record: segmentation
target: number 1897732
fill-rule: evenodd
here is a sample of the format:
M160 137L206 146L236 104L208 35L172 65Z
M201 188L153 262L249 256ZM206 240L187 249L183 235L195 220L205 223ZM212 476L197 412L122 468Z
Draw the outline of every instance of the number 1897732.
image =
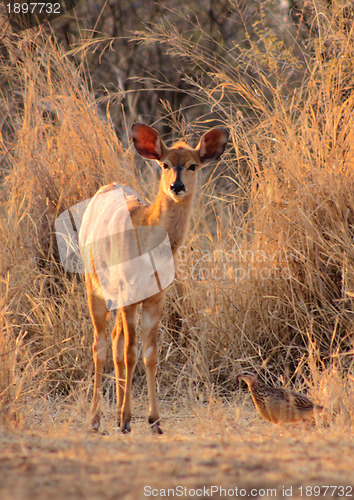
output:
M18 3L9 3L5 5L9 14L65 14L62 10L62 6L59 2L55 3L35 2L26 3L22 3L16 2Z

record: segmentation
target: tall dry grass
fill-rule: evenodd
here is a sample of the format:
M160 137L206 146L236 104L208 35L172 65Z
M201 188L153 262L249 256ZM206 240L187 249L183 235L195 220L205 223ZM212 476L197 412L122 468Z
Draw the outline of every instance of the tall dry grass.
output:
M66 208L93 195L100 185L117 180L134 185L139 191L140 187L130 151L122 148L108 114L103 117L87 87L83 73L57 45L53 36L43 30L15 35L9 30L3 41L3 54L1 71L4 84L2 90L2 146L1 233L3 240L1 255L2 319L4 336L2 340L2 360L1 391L6 400L28 400L28 395L58 393L67 394L90 370L90 356L89 352L91 327L86 308L84 287L80 276L66 275L60 265L54 234L55 219ZM22 387L18 397L14 395L14 386ZM29 383L32 390L23 390ZM21 338L21 348L15 347Z
M311 394L346 424L353 421L353 302L354 283L353 234L354 217L353 56L353 28L341 22L341 2L337 1L323 12L313 12L311 38L285 45L265 23L255 25L247 47L226 50L221 40L210 40L199 25L181 34L166 20L135 35L144 44L160 44L190 72L185 76L191 101L209 113L187 120L188 111L166 108L166 120L178 135L190 135L218 121L230 128L232 144L219 165L203 169L191 232L181 254L177 281L169 291L160 334L159 387L161 398L191 397L206 400L215 396L231 397L237 387L235 376L242 366L263 367L265 378L274 383L290 384ZM9 30L4 38L1 65L1 160L2 172L1 205L1 318L2 334L0 346L1 365L0 388L2 413L18 423L31 416L29 401L58 397L84 401L88 400L92 368L90 351L92 327L87 310L82 276L64 274L58 259L53 230L55 218L68 207L93 195L98 187L114 180L128 183L149 199L157 183L151 167L137 168L128 144L130 117L126 115L126 127L117 134L110 120L109 95L104 111L95 103L84 61L80 66L54 42L54 38L43 29L16 35ZM135 374L137 394L144 392L143 369L139 363ZM113 377L106 377L106 395L113 395ZM81 54L89 49L83 41Z
M208 367L204 374L216 373L223 379L228 377L236 358L251 358L258 363L262 361L280 371L295 372L299 362L308 357L309 346L315 346L318 366L339 362L342 368L352 369L353 341L353 226L354 222L353 47L353 26L345 22L346 2L333 2L332 6L312 2L313 10L308 15L315 34L302 44L295 38L290 48L262 20L252 26L259 36L256 42L249 36L249 49L236 46L231 50L215 40L211 52L209 36L199 27L199 36L192 39L188 33L179 33L166 23L161 23L135 35L143 44L160 43L177 58L191 62L202 71L184 77L192 87L191 95L212 110L200 122L218 118L231 128L235 152L227 156L223 182L215 182L209 177L199 201L194 231L187 248L189 273L198 279L191 280L190 298L203 328L197 333L209 339Z

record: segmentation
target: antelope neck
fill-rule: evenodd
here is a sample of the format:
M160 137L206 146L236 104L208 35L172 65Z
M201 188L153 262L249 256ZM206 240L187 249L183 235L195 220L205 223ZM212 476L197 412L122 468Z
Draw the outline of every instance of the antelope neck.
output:
M147 210L147 220L149 225L154 225L162 227L168 232L172 249L173 251L182 243L188 227L189 215L192 207L193 197L191 194L187 193L180 201L176 201L166 194L160 186L156 200Z

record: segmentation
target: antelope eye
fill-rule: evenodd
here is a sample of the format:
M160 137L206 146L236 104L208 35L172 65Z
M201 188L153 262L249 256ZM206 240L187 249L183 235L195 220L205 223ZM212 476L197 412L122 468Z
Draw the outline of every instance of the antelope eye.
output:
M188 170L195 171L197 165L195 164L193 164L189 166L188 169Z
M162 164L164 165L162 165L164 169L167 169L171 167L168 165L169 164L164 163Z

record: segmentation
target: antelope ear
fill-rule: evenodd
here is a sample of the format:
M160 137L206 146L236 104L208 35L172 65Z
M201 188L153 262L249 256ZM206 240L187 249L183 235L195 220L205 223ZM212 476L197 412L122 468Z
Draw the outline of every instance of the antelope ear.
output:
M159 133L153 128L147 125L143 124L136 123L132 125L131 131L134 144L136 150L143 158L147 159L151 159L160 160L164 151L166 148L161 138Z
M198 145L197 150L199 154L200 160L202 164L217 160L221 155L224 151L228 140L229 134L228 130L221 127L211 129L202 136Z

